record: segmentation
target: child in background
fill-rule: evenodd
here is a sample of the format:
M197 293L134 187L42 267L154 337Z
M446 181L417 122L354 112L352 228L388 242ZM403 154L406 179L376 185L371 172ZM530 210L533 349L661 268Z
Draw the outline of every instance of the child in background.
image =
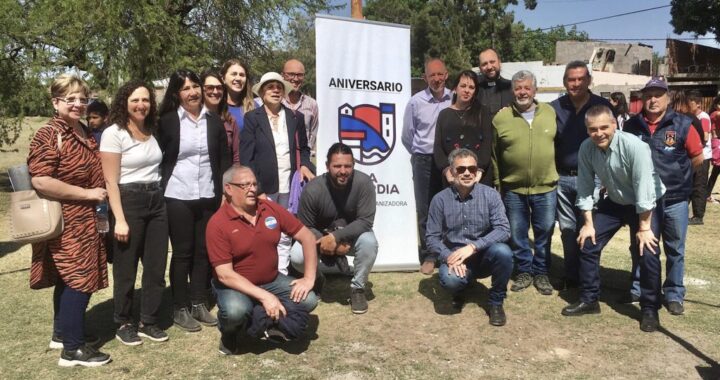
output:
M108 107L105 103L99 100L96 100L88 105L86 113L88 126L91 128L93 135L99 146L102 133L107 126L107 117L109 112Z

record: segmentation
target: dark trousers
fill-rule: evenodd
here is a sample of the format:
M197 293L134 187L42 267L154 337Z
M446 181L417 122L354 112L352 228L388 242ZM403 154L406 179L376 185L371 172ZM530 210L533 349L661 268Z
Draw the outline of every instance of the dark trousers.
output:
M431 199L441 190L442 185L441 174L435 165L432 154L425 154L413 153L411 157L415 200L418 225L418 232L420 244L419 257L420 262L426 261L436 261L438 256L428 251L425 240L426 228L429 207Z
M710 164L710 160L708 159L703 161L702 165L695 170L693 176L693 189L690 197L692 204L693 217L703 218L705 213L707 193L708 173Z
M170 268L170 280L174 307L177 309L186 307L190 304L198 304L203 303L207 300L210 288L210 268L205 240L205 232L208 221L217 208L217 200L208 198L186 201L165 197L169 226L169 233L173 251Z
M70 288L61 281L56 284L54 291L53 303L54 309L54 335L58 336L62 336L64 349L68 351L74 350L85 344L84 331L84 315L92 293L86 293Z
M580 261L581 301L587 303L595 302L599 299L600 287L600 256L603 249L619 229L624 225L629 225L631 236L635 236L639 227L639 218L634 205L620 205L606 198L599 201L597 208L593 215L593 222L595 230L596 245L590 239L586 239L581 249ZM655 248L656 255L645 248L639 262L640 270L640 303L641 309L657 310L660 306L661 275L660 250L659 246ZM660 223L661 217L655 209L652 214L651 229L655 237L660 237ZM661 198L658 202L662 202Z
M706 197L710 197L712 194L713 189L715 185L717 178L720 173L720 166L712 165L712 169L706 188L707 192L706 193Z
M139 260L142 260L143 269L140 320L143 324L157 324L158 314L162 300L162 294L165 287L165 275L168 247L168 219L162 190L159 185L128 184L119 186L124 217L129 227L129 240L125 243L114 241L114 259L113 272L114 322L121 324L131 323L132 319L133 296Z

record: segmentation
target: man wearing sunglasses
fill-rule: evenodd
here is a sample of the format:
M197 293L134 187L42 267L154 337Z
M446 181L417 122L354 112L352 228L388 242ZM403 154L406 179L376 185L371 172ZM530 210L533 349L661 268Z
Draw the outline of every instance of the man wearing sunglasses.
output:
M501 193L508 215L511 231L511 240L518 273L510 290L521 291L533 284L541 295L551 295L553 290L548 277L551 255L550 250L556 212L556 190L558 179L555 163L555 153L554 142L557 128L555 111L549 104L536 102L535 98L537 84L535 76L529 71L521 70L512 77L514 100L510 107L503 108L493 119L494 134L492 154L493 165L496 171L495 184ZM534 241L532 246L527 232L532 225Z
M478 174L477 157L474 152L464 148L451 151L448 161L454 180L451 186L438 193L431 201L428 218L426 239L429 250L440 257L439 279L441 286L452 294L452 307L460 311L464 303L463 290L475 279L491 276L492 285L488 297L489 306L488 311L490 325L503 326L506 322L503 304L513 267L512 249L505 243L510 235L510 227L500 195L493 188L475 182Z
M226 200L208 222L206 237L209 261L214 269L212 283L213 290L217 297L219 328L221 332L220 353L227 355L236 353L238 348L238 336L251 314L255 305L260 304L269 318L279 323L288 315L288 309L284 305L309 313L316 307L318 299L312 291L317 267L317 256L314 235L300 221L278 204L257 198L257 179L250 168L235 164L223 174L223 187ZM296 279L278 272L278 259L277 246L282 232L300 242L305 259L304 278Z

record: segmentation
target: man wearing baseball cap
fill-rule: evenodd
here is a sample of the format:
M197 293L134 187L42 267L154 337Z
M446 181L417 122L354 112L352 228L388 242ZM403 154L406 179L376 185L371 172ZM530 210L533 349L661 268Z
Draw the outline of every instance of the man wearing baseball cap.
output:
M664 298L668 311L673 315L683 314L684 310L683 304L685 289L683 285L685 244L688 225L688 202L693 182L693 167L697 167L703 163L703 148L700 136L695 128L691 126L692 118L676 112L669 106L668 86L663 78L653 77L642 90L643 110L625 123L623 130L639 137L650 146L654 166L666 188L662 204L658 205L660 212L660 225L666 259L666 278L663 285ZM640 293L639 266L640 254L634 241L631 246L633 266L633 285L631 291L631 299L637 299Z

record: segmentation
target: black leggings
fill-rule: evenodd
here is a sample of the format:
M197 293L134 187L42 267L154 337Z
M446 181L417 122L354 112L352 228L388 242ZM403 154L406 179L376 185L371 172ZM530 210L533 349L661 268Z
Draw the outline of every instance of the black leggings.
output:
M205 234L207 223L217 208L217 200L208 198L186 201L165 197L169 226L169 234L172 247L172 254L170 268L170 281L174 306L177 309L206 302L208 297L210 286L209 282L211 270L208 259L205 238Z
M720 166L718 166L712 165L712 169L707 185L707 196L705 197L710 197L712 194L713 189L715 185L717 178L720 173Z

